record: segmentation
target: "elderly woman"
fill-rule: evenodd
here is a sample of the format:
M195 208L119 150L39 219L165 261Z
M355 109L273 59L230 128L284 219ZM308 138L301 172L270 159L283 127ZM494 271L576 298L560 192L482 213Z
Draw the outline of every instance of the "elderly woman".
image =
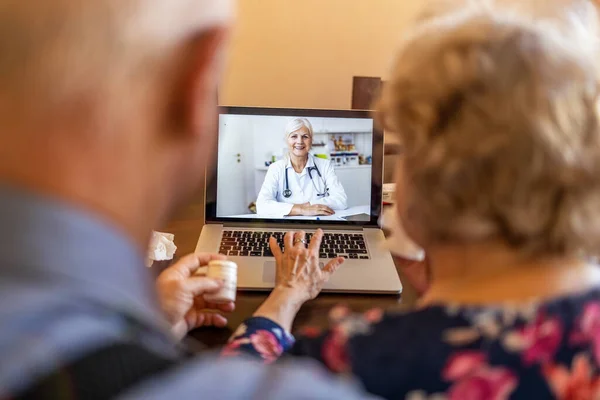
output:
M345 191L338 179L331 163L327 160L315 157L308 152L312 149L313 137L313 128L309 120L305 118L295 118L288 123L285 132L285 137L289 152L285 158L272 164L269 168L257 199L257 214L271 217L300 216L322 216L333 215L336 210L342 210L347 208L347 199Z
M439 18L421 26L405 41L382 102L383 122L402 139L405 153L399 167L397 185L403 194L397 205L407 233L427 251L433 279L417 310L402 314L374 310L358 318L339 308L332 315L332 329L294 338L289 334L293 318L302 303L314 297L333 269L318 267L319 231L307 249L288 234L283 254L274 240L270 243L278 263L278 285L268 299L233 337L224 354L254 353L271 362L283 352L317 358L333 372L354 374L370 392L389 398L420 398L483 399L600 398L600 268L586 262L584 255L594 253L600 244L600 128L598 114L599 90L594 60L556 31L497 11L473 9Z

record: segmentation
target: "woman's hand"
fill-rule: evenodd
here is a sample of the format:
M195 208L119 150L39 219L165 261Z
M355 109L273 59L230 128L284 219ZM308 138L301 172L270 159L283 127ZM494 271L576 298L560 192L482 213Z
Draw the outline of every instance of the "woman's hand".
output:
M290 331L293 320L302 304L318 295L324 285L344 261L342 257L330 261L325 267L321 268L319 261L319 250L323 236L323 231L318 229L307 248L305 244L305 232L288 232L284 239L284 253L280 248L274 238L270 238L270 248L276 260L276 285L272 293L253 315L270 319Z
M288 232L284 238L284 252L279 246L276 239L271 236L269 244L276 261L276 286L297 290L305 295L307 300L314 299L320 292L324 284L328 281L330 277L345 260L342 258L338 258L331 261L325 266L322 269L319 262L319 251L323 236L323 231L319 228L313 236L307 249L305 239L306 235L304 231L296 232Z
M156 286L160 305L167 319L172 324L172 331L176 337L182 338L191 330L203 326L209 326L224 327L227 323L227 319L219 312L231 312L234 308L234 303L216 304L205 302L202 296L206 293L215 293L222 287L222 282L202 276L194 275L199 268L206 265L212 260L226 259L220 255L198 254L191 254L184 257L161 273L157 279Z
M303 204L302 211L304 216L327 216L335 214L334 210L329 207L325 205L319 204L315 204L311 205L310 203ZM319 244L320 246L320 241Z
M319 204L312 204L308 203L294 205L289 215L290 216L327 216L334 215L335 211L329 207L325 205Z

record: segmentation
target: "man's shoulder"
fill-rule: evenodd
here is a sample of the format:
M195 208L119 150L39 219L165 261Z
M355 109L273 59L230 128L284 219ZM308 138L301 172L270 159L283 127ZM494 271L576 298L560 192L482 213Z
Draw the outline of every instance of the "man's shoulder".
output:
M127 393L123 398L130 399L197 398L195 397L236 399L259 398L267 400L274 399L304 399L309 398L318 399L343 398L349 400L371 398L349 379L339 379L331 375L314 361L295 360L291 363L285 362L274 365L265 365L252 358L219 358L215 355L205 355L182 365L174 370L155 379L150 380Z
M177 354L172 342L167 334L130 310L121 312L104 305L96 300L90 295L66 286L59 292L51 287L33 283L21 284L4 282L0 287L4 301L0 310L0 323L3 327L3 333L0 339L0 346L3 358L3 368L0 368L0 387L11 393L20 392L64 365L68 365L102 348L124 340L133 341L140 343L152 343L154 349L165 357L172 357Z
M83 398L100 399L113 398L135 386L164 372L178 364L176 360L151 351L140 345L133 343L111 343L111 344L95 349L68 363L57 366L32 384L14 399L62 398L65 396L64 389L64 380L68 376L69 384L69 397L74 398Z

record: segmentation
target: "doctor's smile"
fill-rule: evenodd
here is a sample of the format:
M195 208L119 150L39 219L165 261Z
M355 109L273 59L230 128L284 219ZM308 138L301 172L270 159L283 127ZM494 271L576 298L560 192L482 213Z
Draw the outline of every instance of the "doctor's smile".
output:
M284 135L287 147L287 153L283 160L273 163L269 168L257 200L257 213L261 215L278 217L293 216L323 216L334 215L336 210L343 210L347 208L347 197L343 187L336 176L335 171L330 161L316 157L310 153L313 143L314 132L311 122L306 118L295 118L288 123Z

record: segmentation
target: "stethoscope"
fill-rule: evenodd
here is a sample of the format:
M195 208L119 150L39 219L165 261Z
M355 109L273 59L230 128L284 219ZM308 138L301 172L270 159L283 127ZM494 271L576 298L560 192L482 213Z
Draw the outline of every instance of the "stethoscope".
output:
M327 197L329 194L329 189L326 185L326 183L321 174L318 168L314 164L314 166L308 168L307 173L308 171L309 177L317 193L317 197ZM292 192L289 188L288 173L288 167L286 167L285 172L285 190L283 191L283 195L285 198L289 198L292 196ZM324 188L323 192L319 192L319 191L313 179L312 173L314 169L323 183L323 188Z

